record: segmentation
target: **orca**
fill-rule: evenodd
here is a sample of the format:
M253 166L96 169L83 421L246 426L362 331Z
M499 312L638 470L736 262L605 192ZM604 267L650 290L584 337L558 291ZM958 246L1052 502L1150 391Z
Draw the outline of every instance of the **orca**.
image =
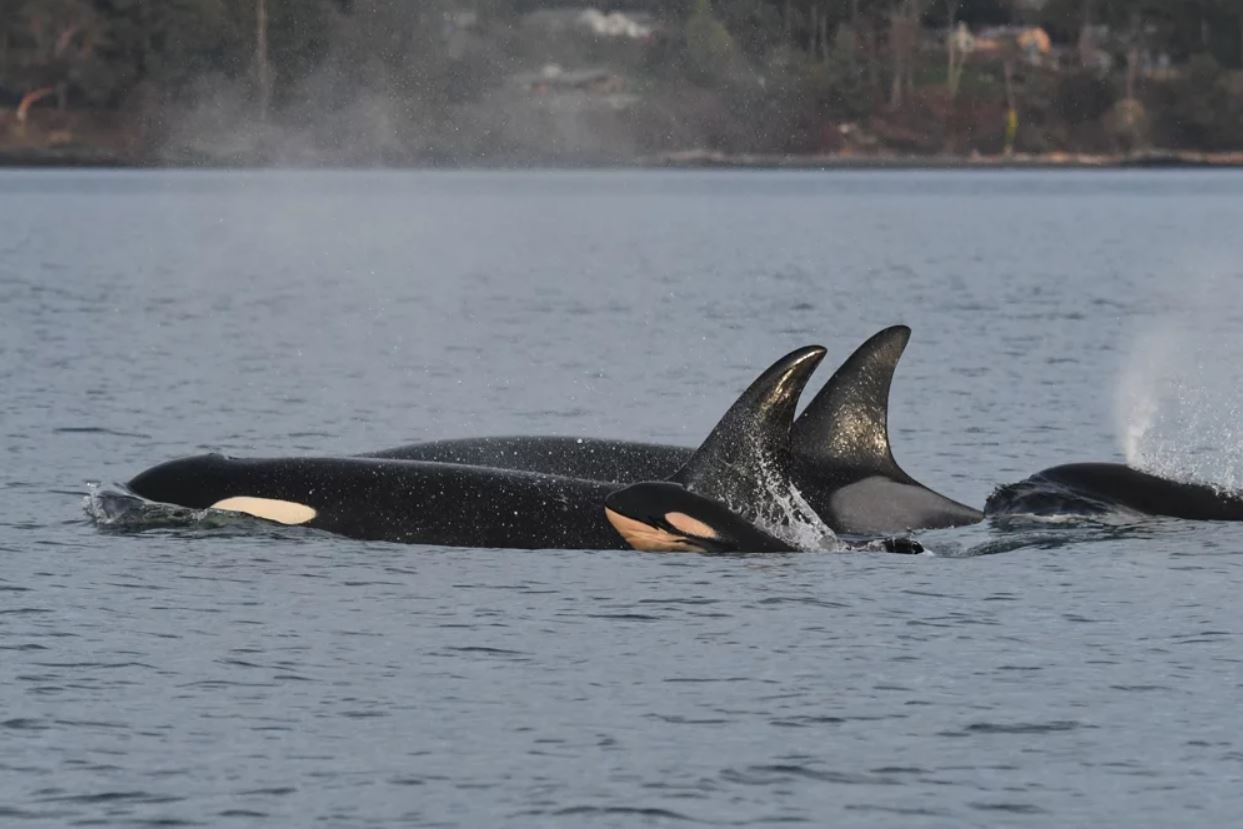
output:
M1118 463L1086 462L1051 467L1019 482L998 487L989 497L985 506L986 516L1001 516L1022 514L1039 516L1062 515L1096 516L1122 512L1196 520L1243 521L1243 493L1219 489L1205 484L1181 482L1165 478Z
M233 458L213 453L171 461L141 472L126 485L131 492L147 500L192 508L236 511L278 523L305 526L360 539L471 547L603 549L627 547L605 516L605 499L619 487L616 483L526 471L438 462L374 457L282 458ZM705 496L734 504L745 520L792 532L791 522L804 518L788 510L790 484L780 476L799 394L826 352L821 346L806 346L778 360L748 387L674 477L680 484Z
M840 367L793 424L788 447L789 473L794 485L828 527L837 533L882 534L974 524L983 519L983 512L932 491L905 472L893 457L887 426L889 398L893 375L911 335L909 327L899 324L880 331L860 346ZM671 478L693 456L693 449L656 444L575 437L508 436L443 440L403 446L366 454L371 457L465 463L610 481L621 484Z
M606 517L622 537L635 549L649 551L690 551L704 553L751 553L796 552L796 546L761 529L716 501L697 494L674 482L640 482L613 492L605 499ZM848 548L882 550L889 552L913 554L925 551L921 544L911 538L886 538L858 544L847 544Z
M605 499L605 516L621 536L635 549L649 551L689 551L705 553L748 552L759 553L796 551L792 544L758 528L718 502L693 493L679 484L665 481L637 483L611 493Z
M433 545L532 549L547 548L617 549L626 547L599 514L602 502L615 487L607 483L518 471L428 462L343 457L237 458L208 454L170 461L140 473L126 485L131 492L148 500L191 508L233 511L284 524L305 526L357 539Z

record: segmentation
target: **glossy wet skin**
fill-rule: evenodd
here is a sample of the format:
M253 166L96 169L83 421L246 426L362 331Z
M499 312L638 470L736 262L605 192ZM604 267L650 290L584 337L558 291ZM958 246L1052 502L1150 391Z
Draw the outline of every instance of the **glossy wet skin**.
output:
M614 486L606 483L512 471L444 464L364 458L229 458L221 455L202 455L170 461L147 470L130 481L129 490L149 500L198 509L213 507L241 512L285 524L297 524L357 539L444 545L536 549L561 548L611 549L625 546L600 512L602 503Z
M607 519L623 538L636 550L652 552L714 552L708 545L709 540L683 534L667 527L667 522L661 517L652 517L644 519L636 519L610 508L606 506L605 513Z
M1115 463L1075 463L1048 468L1020 482L998 488L989 498L985 509L990 516L1023 513L1039 515L1066 514L1097 514L1120 510L1147 515L1199 520L1243 521L1243 495L1200 484L1175 481Z
M877 535L920 529L968 525L981 521L982 512L929 489L905 472L893 458L888 432L889 396L894 373L909 340L910 329L899 324L879 331L854 350L791 425L788 446L771 452L770 468L779 468L817 512L822 521L837 532ZM376 452L370 456L479 464L627 483L669 478L694 457L694 452L678 447L607 439L552 436L511 436L455 439L410 445ZM716 487L711 496L734 503L749 503L756 494ZM730 436L734 443L747 439L744 432Z
M129 489L148 500L198 509L229 509L285 524L300 524L355 538L474 547L609 549L622 545L603 509L606 496L618 489L615 483L479 466L372 457L237 459L215 454L173 460L147 470L130 481ZM734 498L762 515L772 511L771 505L789 497L790 480L759 475L784 449L800 392L826 351L820 346L803 346L778 359L747 387L713 429L676 478L709 497ZM649 535L641 526L620 523L639 549L678 547L676 539ZM675 533L705 529L693 517L674 517ZM750 515L732 519L745 526ZM705 538L696 548L715 541Z
M665 482L650 482L633 485L611 494L605 500L607 518L624 538L637 549L653 551L739 552L787 552L795 550L793 546L753 526L717 502L695 494L677 484Z
M606 499L606 517L632 547L650 551L689 551L714 553L795 552L800 548L755 526L719 502L699 495L671 482L649 482L633 485L613 493ZM925 551L920 542L908 537L870 537L855 536L833 540L830 535L831 548L907 554L917 554Z

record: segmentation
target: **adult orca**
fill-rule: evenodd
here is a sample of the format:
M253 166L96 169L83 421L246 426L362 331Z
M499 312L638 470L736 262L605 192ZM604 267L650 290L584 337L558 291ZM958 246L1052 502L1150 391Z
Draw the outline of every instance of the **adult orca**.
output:
M213 454L173 460L142 472L128 483L129 491L149 500L193 508L234 511L285 524L308 526L354 538L455 546L522 548L620 548L626 546L605 517L604 502L617 484L518 470L373 457L239 459ZM793 522L806 519L789 508L791 483L781 475L798 396L826 351L818 345L798 349L774 363L738 399L674 478L682 485L705 496L733 504L747 521L765 522L777 532L796 532Z
M930 490L904 471L893 457L888 430L888 404L894 372L912 333L907 326L894 326L877 333L850 355L798 418L792 428L790 444L795 460L793 480L824 520L839 533L879 534L967 525L982 521L983 512Z
M604 499L615 487L610 484L528 472L426 462L343 457L299 458L235 458L210 454L174 460L146 470L127 483L128 490L149 500L198 509L210 508L242 513L283 524L306 526L358 539L439 545L533 549L570 548L609 549L626 547L599 514Z
M907 474L893 458L887 424L889 395L896 366L911 336L908 326L887 327L866 341L843 363L794 423L788 450L792 482L827 526L839 533L884 534L978 523L984 515L978 510L934 492ZM628 483L670 478L694 453L687 448L638 442L569 437L511 436L445 440L404 446L367 454L372 457L466 463Z
M620 535L635 549L651 551L690 551L706 553L749 553L792 552L797 549L794 545L759 528L717 501L701 496L674 482L646 482L632 485L609 494L605 500L606 516ZM860 548L902 553L923 553L923 546L910 538L886 538L860 544Z
M989 497L985 506L985 515L996 516L1019 514L1040 515L1100 515L1124 511L1155 516L1166 516L1194 520L1243 521L1243 493L1227 491L1202 484L1181 482L1161 477L1117 463L1074 463L1048 468L1019 482L998 487Z

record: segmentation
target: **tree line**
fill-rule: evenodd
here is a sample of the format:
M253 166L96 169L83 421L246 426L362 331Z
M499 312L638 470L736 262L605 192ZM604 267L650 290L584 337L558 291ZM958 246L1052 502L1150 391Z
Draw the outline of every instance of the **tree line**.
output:
M747 149L748 141L779 151L816 149L818 124L856 120L915 106L912 120L934 115L947 125L990 96L1026 114L1015 131L1059 119L1068 137L1081 120L1120 119L1152 140L1214 148L1230 144L1243 114L1243 0L630 0L599 5L653 14L660 23L656 41L631 68L645 89L702 99L701 90L718 97L713 119L737 124L701 132L727 149ZM248 119L295 121L307 113L343 106L365 94L381 94L409 119L449 117L454 107L469 104L537 57L520 42L523 16L556 4L532 0L5 0L0 10L0 104L21 124L37 109L127 113L154 123L173 118L210 89L229 88ZM920 45L961 23L975 29L991 25L1039 25L1072 56L1058 78L1013 77L1012 66L972 69L961 82L952 56L928 60ZM1180 79L1136 91L1136 65L1155 56L1182 69ZM966 99L930 113L917 90L931 87L957 94L962 82ZM758 109L780 110L764 124L747 123ZM936 140L952 145L948 132Z

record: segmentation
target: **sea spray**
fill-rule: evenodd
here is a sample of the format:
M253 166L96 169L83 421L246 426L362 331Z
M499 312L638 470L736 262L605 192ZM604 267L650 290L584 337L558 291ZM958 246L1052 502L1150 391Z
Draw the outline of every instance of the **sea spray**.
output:
M1164 347L1168 332L1149 330L1131 347L1119 376L1115 397L1116 433L1121 441L1123 453L1129 466L1151 470L1161 463L1156 456L1160 451L1161 443L1153 436L1160 411L1160 398L1169 384L1168 348Z
M757 469L764 504L728 504L733 511L755 516L757 526L802 551L837 551L845 548L831 528L826 525L789 478L788 473L772 459L765 457Z
M1238 324L1221 318L1227 311L1214 311L1210 303L1191 301L1188 308L1169 313L1164 319L1148 326L1136 336L1119 375L1115 405L1117 434L1129 466L1168 478L1234 489L1243 489L1243 372L1238 338L1222 336Z

